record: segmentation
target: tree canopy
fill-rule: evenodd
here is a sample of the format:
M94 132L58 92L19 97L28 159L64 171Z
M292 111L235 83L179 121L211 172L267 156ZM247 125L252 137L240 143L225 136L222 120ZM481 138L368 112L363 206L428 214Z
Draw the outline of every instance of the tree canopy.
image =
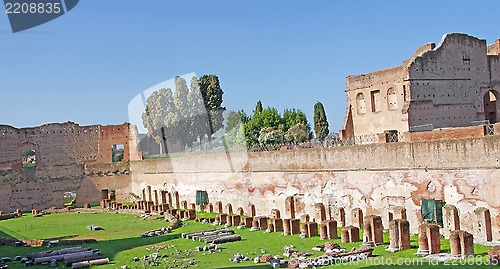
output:
M329 132L329 125L328 123L326 114L322 103L318 101L314 106L314 130L316 135L316 139L323 140L328 136Z
M191 79L189 88L186 80L178 76L174 78L175 88L175 93L170 88L158 90L154 92L147 98L145 111L142 115L143 124L147 128L149 136L153 138L156 142L164 145L167 152L167 141L173 144L178 144L182 148L188 146L192 146L195 141L201 141L206 134L209 137L223 127L223 111L226 109L221 105L223 92L220 86L218 77L214 75L206 75L197 80L196 76Z

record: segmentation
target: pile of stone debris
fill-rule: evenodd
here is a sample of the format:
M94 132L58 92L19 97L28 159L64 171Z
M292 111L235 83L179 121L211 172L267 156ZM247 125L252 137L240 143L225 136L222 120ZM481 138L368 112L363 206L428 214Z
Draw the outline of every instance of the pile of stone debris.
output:
M280 255L273 256L269 254L264 254L253 259L255 263L270 263L271 268L314 268L318 266L323 266L337 264L352 261L363 260L372 256L373 248L364 246L357 249L353 249L348 252L344 249L342 249L338 243L332 242L328 242L323 245L314 247L312 250L317 251L324 252L324 254L318 257L313 257L313 252L306 252L296 251L292 245L284 246L283 259Z
M73 247L69 248L65 248L58 250L51 250L29 254L24 258L20 256L16 256L13 260L9 257L0 258L3 265L0 268L5 269L9 268L7 263L14 262L18 262L23 263L25 267L36 265L49 265L52 267L57 267L59 262L63 262L65 266L73 268L84 268L89 267L92 265L101 265L109 263L109 259L103 256L103 254L97 249L77 247Z
M242 236L235 234L234 230L230 229L222 228L215 228L217 229L203 230L195 232L185 233L181 234L182 238L190 239L194 241L196 240L204 242L210 244L220 244L228 242L240 241Z
M296 255L295 251L288 249L288 252L285 248L285 253L288 253L292 258L288 262L288 268L306 268L319 266L323 266L355 261L364 260L372 256L373 248L366 246L362 246L356 249L356 248L351 249L348 253L346 250L341 248L339 244L334 242L328 242L323 245L315 247L313 250L324 251L324 254L318 257L309 258L305 255Z
M172 231L170 230L172 229L163 227L161 228L144 232L144 233L140 236L144 238L146 237L150 237L157 236L169 233Z

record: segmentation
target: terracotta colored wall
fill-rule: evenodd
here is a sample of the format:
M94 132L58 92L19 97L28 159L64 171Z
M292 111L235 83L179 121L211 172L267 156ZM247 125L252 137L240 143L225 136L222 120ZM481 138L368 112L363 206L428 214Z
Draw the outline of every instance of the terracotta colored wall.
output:
M453 128L441 129L437 129L432 131L426 132L408 132L404 134L405 141L410 142L427 141L438 140L455 139L464 138L481 137L485 135L485 126L472 126L470 127Z

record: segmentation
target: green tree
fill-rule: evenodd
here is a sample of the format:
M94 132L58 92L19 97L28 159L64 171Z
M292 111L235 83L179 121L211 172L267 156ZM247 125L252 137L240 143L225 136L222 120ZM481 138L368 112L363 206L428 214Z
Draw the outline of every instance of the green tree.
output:
M228 145L232 147L237 146L244 147L245 145L244 125L250 120L243 110L235 112L235 111L230 112L227 118L225 140Z
M244 128L247 145L255 145L261 143L271 143L271 141L280 140L279 138L274 139L268 139L266 133L273 131L272 135L277 135L279 136L279 132L284 132L284 123L283 119L277 110L277 109L268 107L261 111L253 114L249 121L245 123ZM262 134L261 131L263 128L267 128ZM276 134L275 131L280 131Z
M191 146L194 139L191 133L192 121L192 117L191 113L192 105L188 97L189 89L185 80L179 76L174 77L175 91L173 95L173 100L176 110L176 115L177 124L174 126L169 126L173 135L173 139L177 141L181 146L184 149L186 145Z
M199 84L200 90L208 116L209 127L209 131L207 133L210 142L213 134L219 130L223 127L223 112L225 111L225 107L222 107L223 98L222 97L224 93L220 85L219 78L215 75L203 75L199 80Z
M269 127L265 127L260 130L258 140L260 144L266 145L277 144L285 142L285 133L280 129L271 127L267 126Z
M177 119L177 113L173 98L172 90L170 88L166 89L161 89L152 93L147 99L145 112L142 115L143 124L148 131L148 135L158 143L163 145L166 153L168 153L166 139L168 137L173 137L174 135L171 131L173 126L175 126Z
M242 110L235 112L236 111L231 111L228 116L227 119L226 128L226 132L229 132L240 125L247 123L249 120L249 118L243 110Z
M286 133L285 136L286 140L289 142L301 143L304 142L309 139L310 133L310 132L307 126L303 123L297 123L289 128Z
M329 125L328 123L326 114L322 103L318 101L314 106L314 129L316 136L316 138L320 140L324 140L329 133Z
M310 127L307 118L306 114L302 111L298 109L285 109L283 114L283 118L285 123L285 127L287 130L292 127L292 126L297 124L300 123L304 124L307 128L308 131L310 131Z
M210 129L208 121L208 117L207 112L205 106L203 97L200 91L200 88L198 80L194 75L190 82L190 90L188 94L188 99L191 106L190 110L191 114L191 122L190 135L192 140L201 142L204 136L209 133Z
M256 104L255 111L254 109L254 114L256 114L262 112L263 108L261 101L259 100Z

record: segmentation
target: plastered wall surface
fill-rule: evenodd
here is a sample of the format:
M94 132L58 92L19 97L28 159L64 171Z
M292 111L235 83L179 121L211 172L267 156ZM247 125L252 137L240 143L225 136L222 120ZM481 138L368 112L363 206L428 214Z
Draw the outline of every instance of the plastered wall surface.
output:
M496 217L500 206L498 202L500 154L499 148L500 136L489 137L406 143L394 143L358 146L330 149L317 149L251 153L247 155L232 156L231 160L248 159L247 164L232 172L225 156L197 157L187 157L176 160L168 159L149 160L131 163L132 177L131 190L139 195L148 185L153 189L179 193L181 201L195 202L196 190L207 190L211 202L231 203L233 208L247 208L249 204L254 204L258 215L269 215L275 207L286 214L286 198L294 196L296 216L307 213L314 217L316 203L323 203L329 216L339 220L339 210L344 208L346 224L351 224L350 210L361 208L364 214L380 214L387 228L391 208L401 206L406 209L412 232L416 232L419 222L421 199L433 199L442 200L458 208L462 229L474 231L475 215L474 210L481 207L488 208L491 212L494 241L500 239L500 218Z

